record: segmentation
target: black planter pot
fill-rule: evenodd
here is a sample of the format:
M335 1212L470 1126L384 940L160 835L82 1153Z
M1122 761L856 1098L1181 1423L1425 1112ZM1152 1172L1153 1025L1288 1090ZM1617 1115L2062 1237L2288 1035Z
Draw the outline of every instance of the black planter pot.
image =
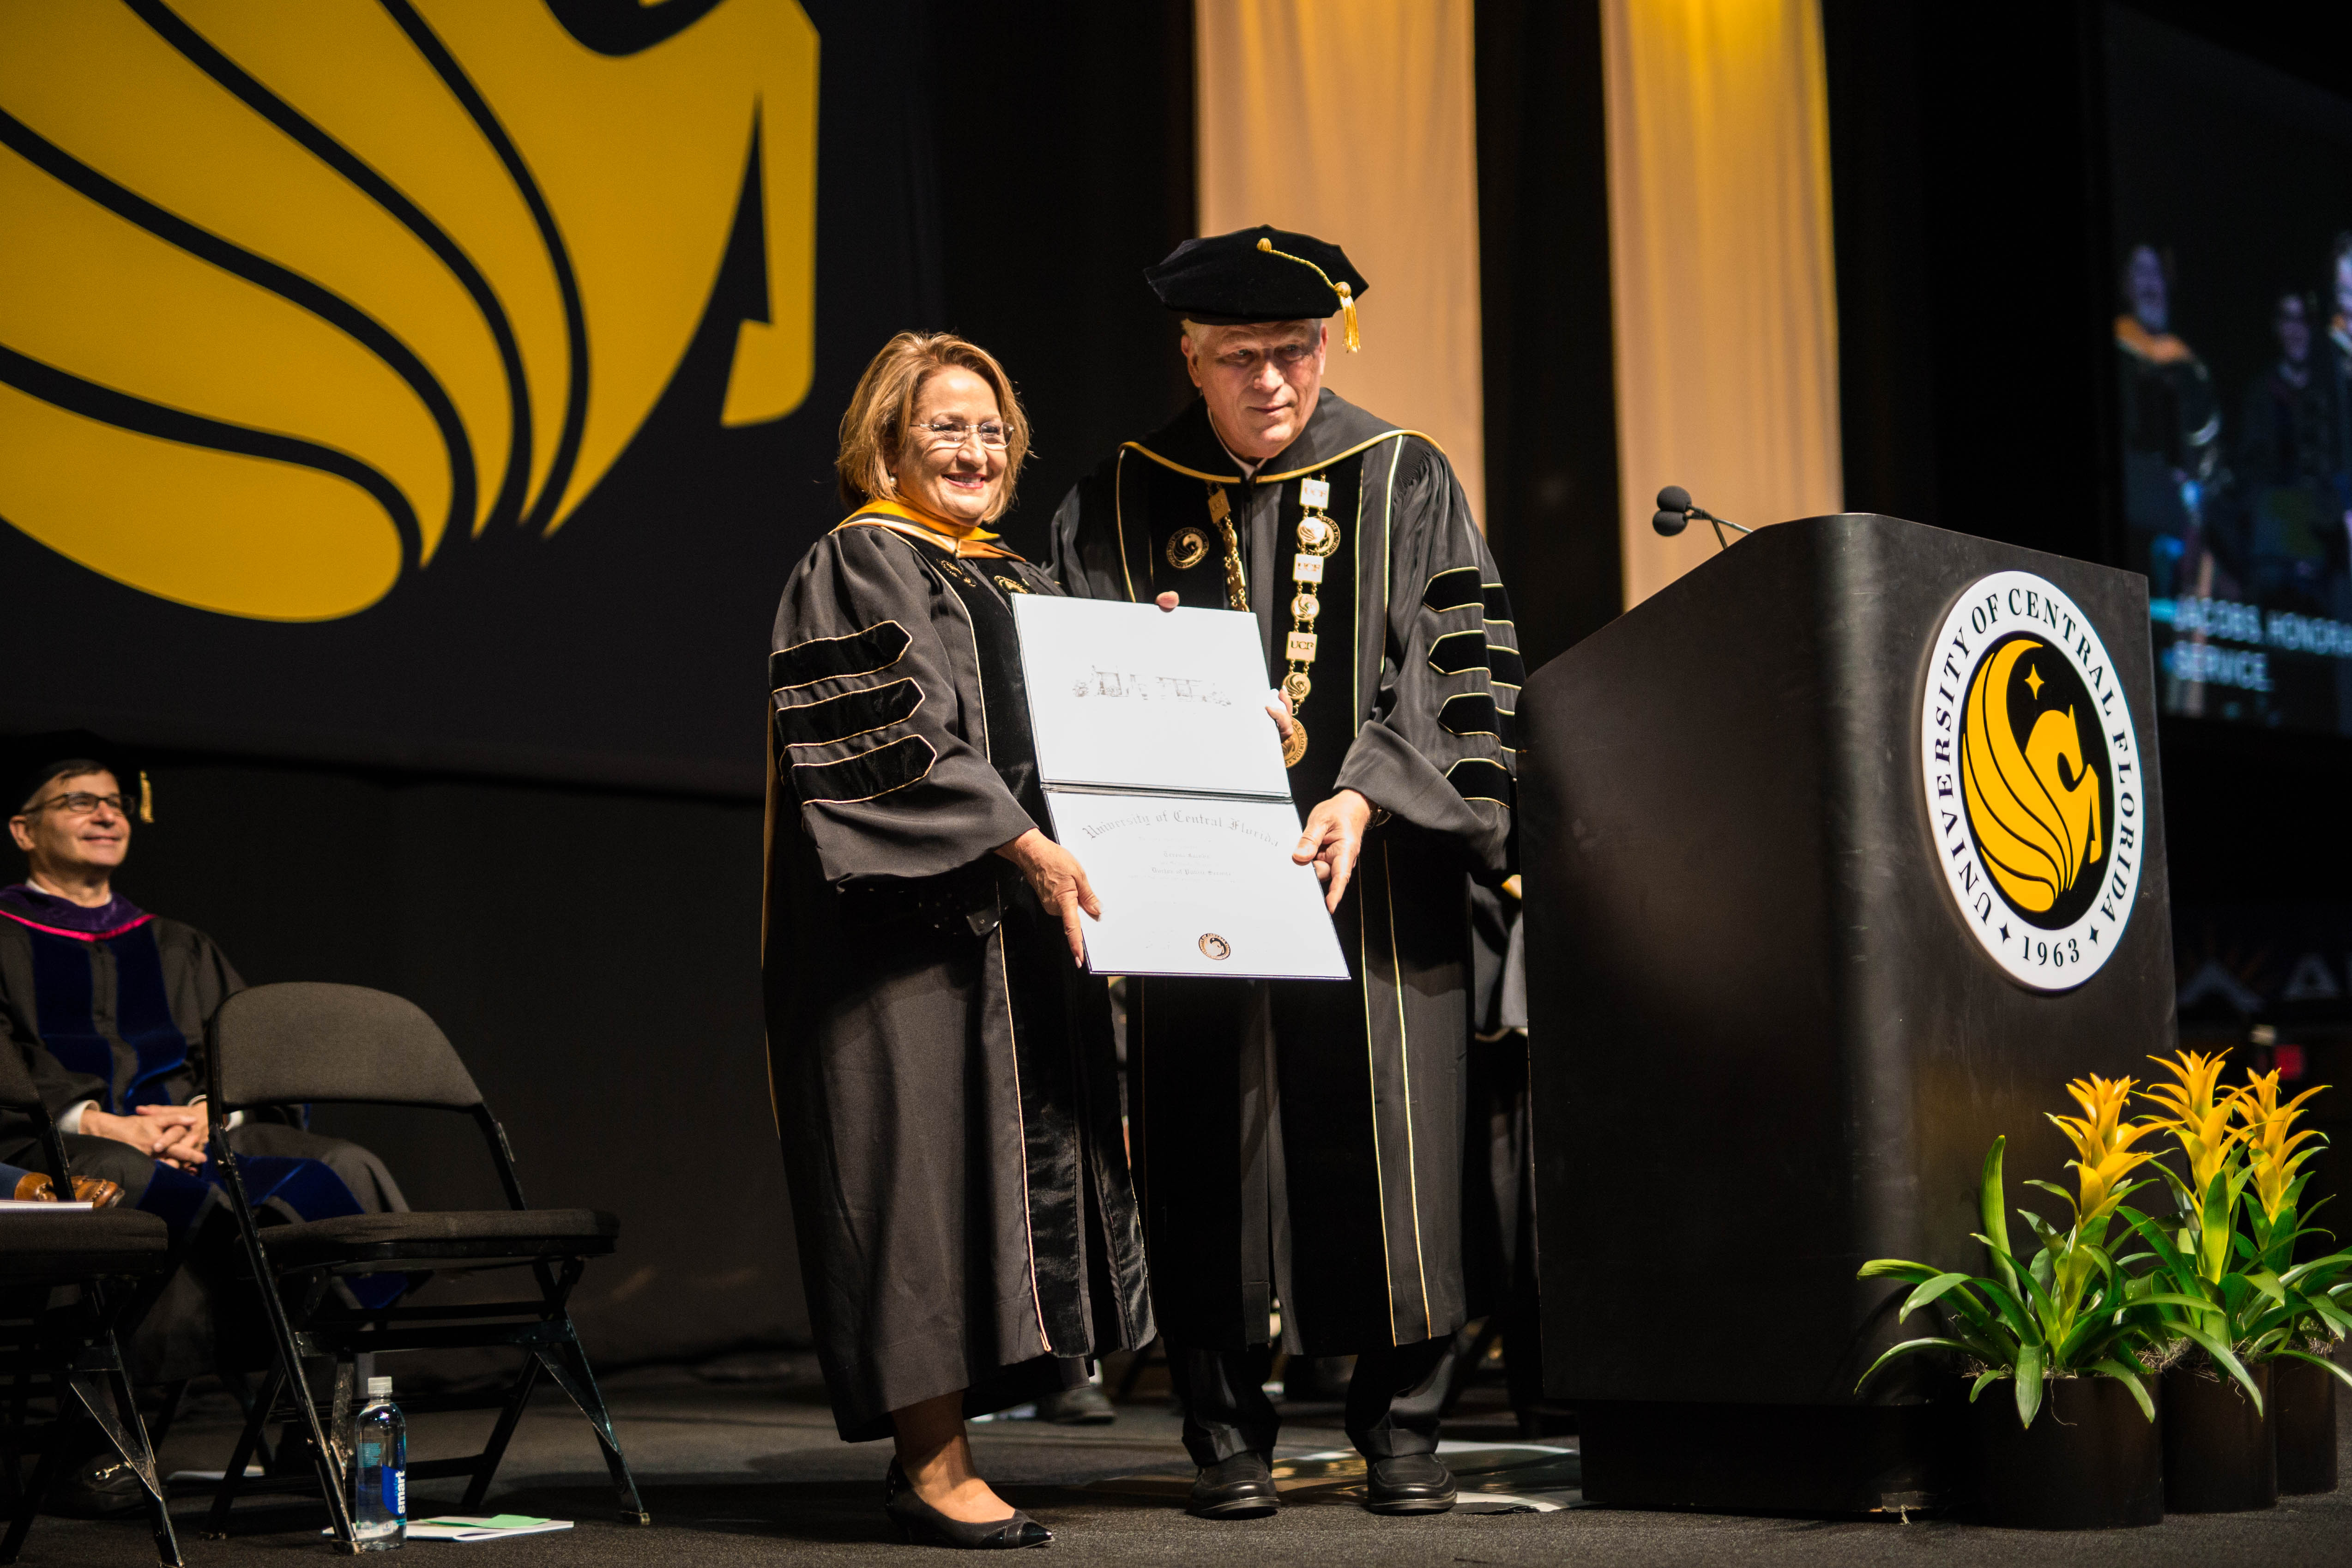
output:
M2278 1491L2283 1495L2323 1494L2333 1491L2338 1484L2336 1414L2337 1379L2322 1367L2284 1357L2272 1363L2272 1422L2275 1435Z
M2126 1386L2108 1377L2069 1377L2048 1382L2042 1407L2030 1429L2020 1427L2011 1384L1994 1384L1970 1407L1979 1515L1986 1523L2013 1528L2053 1530L2105 1529L2160 1524L2166 1511L2158 1426L2146 1417Z
M2259 1510L2275 1506L2279 1489L2273 1426L2234 1380L2214 1372L2201 1357L2170 1367L2160 1379L2165 1506L2173 1512L2217 1512ZM2271 1404L2271 1365L2263 1363L2248 1369L2268 1411Z

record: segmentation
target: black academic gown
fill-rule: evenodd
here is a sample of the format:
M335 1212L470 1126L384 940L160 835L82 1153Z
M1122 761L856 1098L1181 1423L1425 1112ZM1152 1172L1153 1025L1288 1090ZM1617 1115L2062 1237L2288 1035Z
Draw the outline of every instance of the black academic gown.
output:
M1470 967L1466 897L1470 878L1497 881L1510 869L1515 757L1509 730L1523 672L1500 578L1444 453L1430 441L1350 405L1327 389L1299 438L1245 483L1196 401L1163 429L1122 448L1070 492L1055 516L1054 569L1071 594L1144 602L1172 588L1190 605L1227 605L1222 547L1182 568L1181 529L1215 529L1210 497L1221 491L1230 508L1268 659L1269 685L1284 676L1303 477L1326 479L1341 543L1326 561L1311 692L1300 711L1310 746L1289 777L1302 812L1346 786L1394 816L1371 831L1337 921L1353 978L1348 984L1155 979L1139 983L1130 1022L1131 1103L1160 1323L1171 1343L1225 1352L1267 1342L1271 1300L1279 1296L1284 1344L1297 1354L1348 1354L1449 1335L1465 1318L1460 1205Z
M772 1092L814 1334L840 1431L850 1441L886 1436L890 1410L962 1388L968 1413L1002 1408L1062 1384L1058 1358L1101 1355L1152 1338L1140 1228L1124 1149L1107 986L1073 967L1060 929L994 847L1048 823L1038 784L1008 596L1057 591L1048 576L1017 557L965 555L927 531L852 521L817 542L789 580L773 629L768 895L762 942Z

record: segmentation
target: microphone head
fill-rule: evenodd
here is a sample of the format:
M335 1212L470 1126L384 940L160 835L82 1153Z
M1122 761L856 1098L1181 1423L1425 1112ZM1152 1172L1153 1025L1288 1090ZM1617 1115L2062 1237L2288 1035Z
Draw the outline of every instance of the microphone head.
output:
M1692 500L1686 489L1677 485L1670 485L1658 491L1655 504L1662 512L1670 511L1688 514L1693 509Z
M1659 535L1670 537L1679 534L1688 526L1689 519L1688 511L1677 510L1660 510L1654 514L1653 527ZM1667 493L1681 493L1672 489Z

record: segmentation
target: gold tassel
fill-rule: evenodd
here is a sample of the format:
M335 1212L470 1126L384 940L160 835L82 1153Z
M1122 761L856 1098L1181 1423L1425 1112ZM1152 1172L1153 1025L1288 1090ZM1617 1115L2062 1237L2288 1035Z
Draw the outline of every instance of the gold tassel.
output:
M1357 310L1349 284L1343 281L1335 281L1318 266L1307 258L1277 250L1273 247L1270 238L1261 237L1256 247L1261 251L1293 260L1316 271L1328 288L1333 289L1339 300L1343 321L1343 343L1348 353L1360 352L1360 342Z
M152 786L146 771L142 770L139 776L140 789L139 816L142 824L150 825L153 823Z

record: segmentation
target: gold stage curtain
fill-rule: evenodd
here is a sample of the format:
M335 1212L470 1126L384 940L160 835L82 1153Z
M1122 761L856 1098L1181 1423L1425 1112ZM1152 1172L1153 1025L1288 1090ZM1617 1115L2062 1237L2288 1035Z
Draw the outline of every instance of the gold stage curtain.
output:
M1824 64L1817 0L1602 0L1624 596L1629 608L1717 551L1711 529L1696 522L1678 539L1661 539L1649 525L1658 488L1682 483L1704 508L1751 525L1838 511L1843 504L1832 238Z
M1326 379L1341 395L1395 423L1426 432L1446 451L1483 522L1483 395L1471 0L1198 0L1196 7L1197 182L1199 232L1213 235L1265 223L1339 243L1371 285L1360 308L1362 351L1347 354L1335 317Z

